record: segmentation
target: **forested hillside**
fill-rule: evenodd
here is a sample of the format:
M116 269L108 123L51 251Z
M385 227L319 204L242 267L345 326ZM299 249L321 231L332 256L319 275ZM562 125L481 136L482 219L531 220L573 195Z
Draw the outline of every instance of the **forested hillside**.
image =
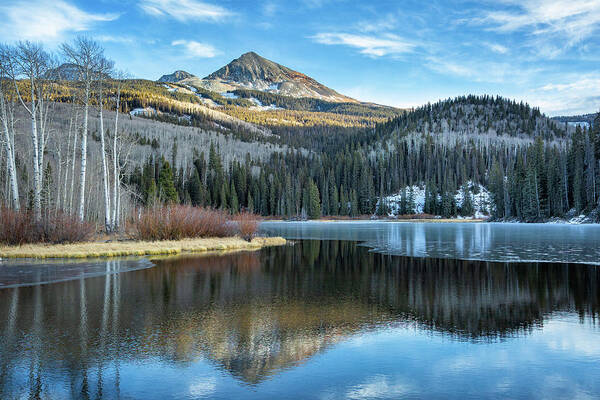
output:
M122 78L94 41L83 39L63 46L63 56L69 63L69 68L57 69L49 55L36 45L25 43L0 49L0 113L3 134L0 155L0 202L6 206L77 214L82 219L101 221L117 230L120 218L135 208L165 202L178 202L237 211L247 210L264 215L317 218L324 215L388 215L389 209L385 196L407 197L407 187L419 187L424 189L423 213L446 216L472 215L471 201L456 202L457 196L471 200L483 188L489 190L492 203L486 208L494 218L538 221L584 213L596 219L600 195L600 122L597 117L590 129L572 126L549 118L527 104L493 96L464 96L407 110L362 103L329 102L318 98L287 97L277 93L246 89L219 93L168 79L158 82ZM403 206L401 213L414 214L414 207ZM58 71L69 71L69 77L57 76Z
M464 212L456 203L455 194L458 189L469 192L474 186L468 182L481 184L491 190L493 203L491 209L494 217L537 222L552 217L562 217L573 209L576 213L593 211L598 205L598 141L597 130L572 129L553 121L526 105L499 98L469 96L428 105L380 124L373 129L330 131L326 128L295 132L296 143L310 150L310 154L274 153L268 162L256 168L257 174L250 173L250 164L234 165L229 172L218 166L216 154L200 157L190 171L182 173L191 177L191 185L186 189L184 178L178 186L179 198L216 207L247 207L264 215L304 215L313 218L323 215L337 215L386 214L385 204L377 208L377 198L401 191L412 184L425 186L427 202L424 211L429 214L451 216ZM147 191L148 184L138 177L139 191ZM146 165L146 171L153 170L155 177L160 164Z

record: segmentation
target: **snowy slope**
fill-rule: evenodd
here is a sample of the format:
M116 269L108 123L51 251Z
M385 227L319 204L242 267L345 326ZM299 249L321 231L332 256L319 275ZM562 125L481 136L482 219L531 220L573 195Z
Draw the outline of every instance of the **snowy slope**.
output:
M468 182L469 192L475 212L473 217L480 218L489 216L493 207L489 191L483 186L472 182ZM422 214L425 202L425 185L406 186L406 193L408 198L411 188L415 206L413 212L408 211L411 214ZM394 195L384 197L383 200L387 205L390 211L388 216L398 216L401 207L402 197L402 190ZM455 194L456 206L461 207L464 199L462 190L457 190ZM381 200L377 204L378 208Z

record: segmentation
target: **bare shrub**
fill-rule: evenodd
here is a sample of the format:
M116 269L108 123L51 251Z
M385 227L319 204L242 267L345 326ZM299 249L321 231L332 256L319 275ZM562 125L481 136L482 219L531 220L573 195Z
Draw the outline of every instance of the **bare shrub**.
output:
M232 235L232 230L225 212L218 210L181 205L166 205L164 206L158 206L142 210L132 224L135 238L143 240L177 240L185 238L208 237L223 237Z
M243 212L235 216L234 220L237 226L237 233L245 240L250 242L255 235L258 229L259 219L257 215L247 212Z
M20 245L28 243L70 243L86 241L90 239L94 232L94 226L86 222L80 222L77 217L62 213L55 215L42 215L40 221L35 221L34 215L29 211L17 211L3 207L0 211L0 243L8 245Z
M34 219L30 212L24 211L19 212L8 208L2 208L0 211L0 243L11 245L19 245L32 242L31 238L35 228L33 223Z
M87 222L82 222L75 216L60 212L54 216L44 216L41 221L36 225L40 236L42 238L41 242L56 243L71 243L87 241L91 239L95 231L95 227L91 224Z

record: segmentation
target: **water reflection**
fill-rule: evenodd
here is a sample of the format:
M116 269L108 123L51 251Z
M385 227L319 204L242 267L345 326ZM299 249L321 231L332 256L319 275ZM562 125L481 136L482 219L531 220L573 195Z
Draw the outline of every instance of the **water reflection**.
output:
M402 353L410 354L412 337L430 338L421 356L413 356L412 362L428 363L447 354L438 345L436 337L447 343L463 343L467 346L487 345L491 354L505 346L545 334L549 323L573 316L580 322L568 326L568 333L586 338L578 343L599 360L600 351L585 344L600 312L600 271L595 267L561 264L508 264L399 257L373 253L348 241L307 241L291 246L223 256L169 258L161 261L153 268L51 284L0 290L1 367L0 372L0 398L24 397L37 398L120 398L145 398L222 396L226 397L264 397L260 384L275 385L284 371L310 371L309 361L319 354L338 354L334 369L352 368L356 352L351 349L378 349L368 341L392 331L396 335L388 350L400 346ZM362 382L347 380L348 390L333 397L355 397L383 386L393 398L403 380L371 375L355 377ZM381 353L374 369L402 375L410 358L403 360L388 352ZM231 392L243 382L259 389ZM152 389L157 382L171 391L161 393ZM321 367L319 373L336 375L327 365ZM301 397L317 397L308 387ZM106 261L104 268L115 268L114 261ZM362 367L355 364L353 373L358 375ZM341 355L336 350L351 347Z
M149 260L137 257L131 258L121 258L107 262L96 260L88 261L83 261L76 259L67 260L63 259L44 260L44 261L26 259L22 260L0 260L0 289L14 287L30 286L38 284L53 283L71 280L75 280L98 276L102 276L108 274L115 274L140 269L152 267L153 265Z
M600 226L596 224L586 225L548 224L474 223L434 223L378 222L369 221L365 222L263 222L260 228L267 234L279 235L293 239L348 240L359 241L381 253L414 257L445 258L505 262L548 262L600 264Z

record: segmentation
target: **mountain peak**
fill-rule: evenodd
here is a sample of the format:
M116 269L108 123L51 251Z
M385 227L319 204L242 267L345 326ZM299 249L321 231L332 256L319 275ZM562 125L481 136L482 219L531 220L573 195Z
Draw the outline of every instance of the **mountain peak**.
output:
M177 82L186 79L195 77L194 75L182 70L178 70L170 74L161 76L158 81L161 82Z
M239 57L239 59L254 58L262 58L260 59L264 58L262 57L255 52L254 51L250 51L243 54Z
M203 79L207 87L226 86L234 88L249 89L270 92L292 97L311 97L336 102L355 102L355 100L342 95L316 81L313 78L267 59L251 51L243 54L238 58Z

